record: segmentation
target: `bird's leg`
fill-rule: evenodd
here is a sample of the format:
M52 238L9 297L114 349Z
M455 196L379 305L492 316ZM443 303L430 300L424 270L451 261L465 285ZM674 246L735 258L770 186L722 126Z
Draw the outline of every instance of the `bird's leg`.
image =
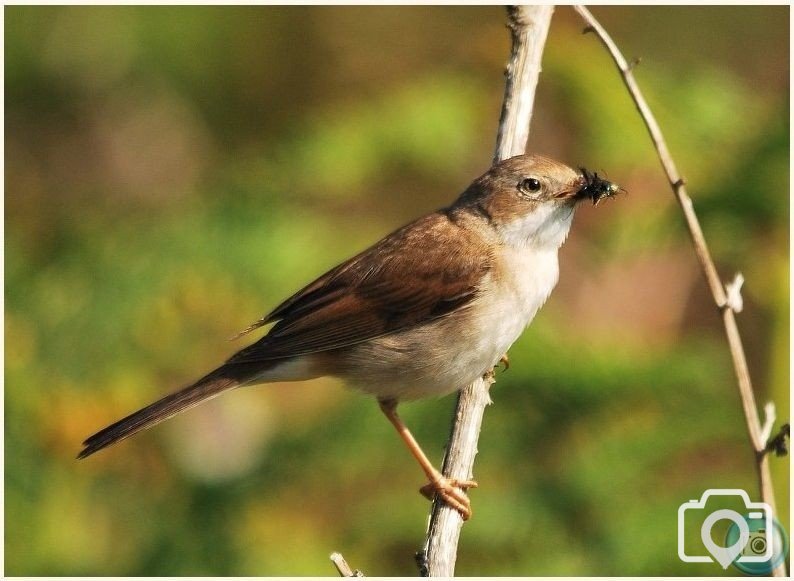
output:
M505 353L500 359L498 363L500 363L504 365L504 371L506 371L510 368L509 358L507 353Z
M437 493L444 502L458 511L464 520L469 519L472 513L469 500L463 489L478 487L474 480L461 480L448 478L442 475L431 463L411 433L396 412L397 402L394 400L379 400L380 408L396 429L398 433L427 476L430 482L421 488L420 492L430 500Z

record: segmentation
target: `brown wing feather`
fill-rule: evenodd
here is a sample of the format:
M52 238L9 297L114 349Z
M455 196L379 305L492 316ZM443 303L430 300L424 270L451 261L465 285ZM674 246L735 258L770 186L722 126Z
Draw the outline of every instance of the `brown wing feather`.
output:
M397 231L362 253L330 271L297 293L255 324L259 326L278 321L266 336L233 356L228 362L253 362L293 356L345 347L394 332L443 316L468 303L476 296L481 280L491 266L490 255L485 247L477 244L470 232L454 226L446 214L440 212L423 218Z

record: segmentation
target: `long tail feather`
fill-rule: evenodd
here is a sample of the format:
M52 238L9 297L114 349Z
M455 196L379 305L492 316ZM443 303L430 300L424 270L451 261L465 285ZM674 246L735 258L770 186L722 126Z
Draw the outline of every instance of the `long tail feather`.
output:
M243 383L247 377L240 369L232 369L232 366L224 365L186 388L165 397L103 429L82 442L85 448L77 455L78 460L87 457L102 449L159 423Z

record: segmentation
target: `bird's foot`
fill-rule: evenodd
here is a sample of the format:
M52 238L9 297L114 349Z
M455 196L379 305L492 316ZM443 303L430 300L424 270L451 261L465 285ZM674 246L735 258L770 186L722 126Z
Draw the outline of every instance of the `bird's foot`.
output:
M464 490L470 488L476 488L478 485L476 481L470 480L462 480L451 478L447 478L440 475L438 477L427 484L420 489L420 493L431 501L436 494L448 505L458 511L464 521L469 519L472 513L470 501Z
M507 353L505 353L500 359L498 363L500 363L504 365L504 371L506 371L510 368L509 358Z

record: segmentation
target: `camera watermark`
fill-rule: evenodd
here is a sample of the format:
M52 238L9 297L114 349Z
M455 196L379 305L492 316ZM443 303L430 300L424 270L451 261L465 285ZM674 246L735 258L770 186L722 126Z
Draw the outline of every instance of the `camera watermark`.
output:
M762 502L752 503L746 491L739 489L710 489L705 491L699 500L691 500L681 505L678 512L678 555L682 561L691 563L716 562L725 570L732 564L743 573L753 575L769 575L785 558L788 551L788 538L782 526L772 516L772 510L768 504ZM699 531L703 549L696 552L705 554L688 554L685 545L685 525L688 514L698 513L706 516ZM710 512L706 511L707 500L712 497L730 497L741 502L741 509L744 514L731 509L723 508ZM723 545L716 543L713 538L712 531L716 523L727 519L730 523Z

